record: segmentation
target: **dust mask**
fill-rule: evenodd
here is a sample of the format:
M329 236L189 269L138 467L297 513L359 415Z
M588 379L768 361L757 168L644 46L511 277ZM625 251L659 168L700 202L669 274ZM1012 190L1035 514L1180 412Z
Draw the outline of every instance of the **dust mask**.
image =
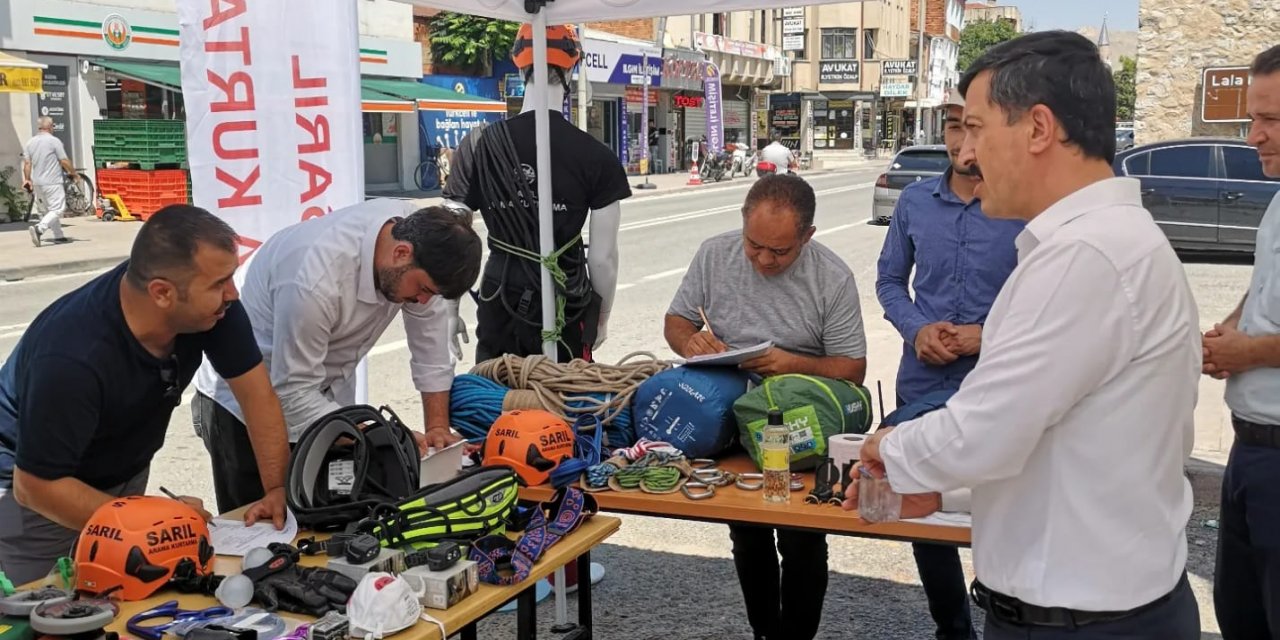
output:
M387 573L373 572L365 575L352 595L347 607L351 637L365 640L379 640L413 626L422 614L422 607L419 597L405 580Z

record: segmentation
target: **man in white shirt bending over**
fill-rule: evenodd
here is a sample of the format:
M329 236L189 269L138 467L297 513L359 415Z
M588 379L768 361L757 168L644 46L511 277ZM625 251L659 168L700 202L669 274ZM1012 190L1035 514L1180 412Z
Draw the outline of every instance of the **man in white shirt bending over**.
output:
M1116 88L1094 44L1078 34L1055 31L1028 35L992 48L969 68L959 87L966 100L965 122L968 133L960 158L974 162L982 179L975 192L988 216L1029 221L1016 241L1019 263L993 304L984 329L982 358L944 408L875 434L863 447L861 457L872 474L885 475L896 492L913 495L972 487L974 600L986 612L986 640L1124 637L1129 639L1188 640L1200 638L1199 610L1186 576L1186 528L1194 500L1182 468L1192 448L1201 349L1197 310L1180 261L1142 204L1139 181L1113 176Z
M1276 196L1264 216L1257 234L1255 269L1245 297L1231 315L1204 336L1204 373L1226 380L1226 402L1231 411L1235 437L1223 480L1217 559L1214 583L1215 611L1224 640L1280 637L1280 554L1276 553L1280 523L1280 255L1280 194ZM1247 100L1252 122L1248 142L1258 149L1264 174L1271 178L1280 178L1280 45L1260 54L1253 62Z
M380 198L357 204L282 230L270 238L248 262L240 294L286 419L290 443L296 443L305 429L326 413L355 403L355 370L396 316L402 314L410 355L411 376L423 402L425 433L415 433L421 450L456 443L449 421L449 396L455 365L448 345L449 300L456 300L473 286L480 271L481 245L470 214L436 206L420 210L408 202ZM227 384L209 367L202 367L196 379L197 394L192 403L193 422L212 458L218 511L223 513L254 501L263 491L240 409Z

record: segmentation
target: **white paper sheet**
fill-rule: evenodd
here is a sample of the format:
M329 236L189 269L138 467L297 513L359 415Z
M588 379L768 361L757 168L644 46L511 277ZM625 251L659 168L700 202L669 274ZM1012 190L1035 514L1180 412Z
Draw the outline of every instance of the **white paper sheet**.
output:
M686 366L736 366L763 355L773 346L773 342L765 342L757 345L715 354L700 356L696 356L685 361Z
M971 514L959 512L937 512L923 518L911 519L903 521L913 523L957 527L972 527L972 519Z
M270 521L261 521L247 528L242 521L236 520L216 518L210 528L211 541L217 554L231 556L244 556L253 548L266 547L271 543L292 543L298 532L298 526L295 516L290 510L286 509L287 517L284 530L277 531Z

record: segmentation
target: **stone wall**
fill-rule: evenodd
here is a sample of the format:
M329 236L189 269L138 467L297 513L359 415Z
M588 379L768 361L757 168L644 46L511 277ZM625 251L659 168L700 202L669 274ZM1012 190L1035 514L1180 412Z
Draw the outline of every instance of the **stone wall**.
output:
M1205 67L1248 65L1257 54L1280 42L1280 0L1140 0L1136 123L1138 144L1191 136L1223 135L1238 136L1242 130L1238 124L1207 124L1200 120L1202 71Z
M588 23L588 28L638 40L653 41L656 36L656 21L652 19L637 19L633 20L623 20L604 22Z

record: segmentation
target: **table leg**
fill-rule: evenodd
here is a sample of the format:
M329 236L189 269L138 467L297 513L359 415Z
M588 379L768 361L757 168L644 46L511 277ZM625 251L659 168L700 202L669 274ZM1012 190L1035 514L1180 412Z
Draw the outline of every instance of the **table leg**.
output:
M591 567L591 555L589 549L577 559L578 565L579 584L578 593L578 612L579 624L581 632L576 636L582 640L590 640L592 636L592 600Z
M535 583L528 587L517 596L517 639L522 640L536 640L536 610L537 604Z

